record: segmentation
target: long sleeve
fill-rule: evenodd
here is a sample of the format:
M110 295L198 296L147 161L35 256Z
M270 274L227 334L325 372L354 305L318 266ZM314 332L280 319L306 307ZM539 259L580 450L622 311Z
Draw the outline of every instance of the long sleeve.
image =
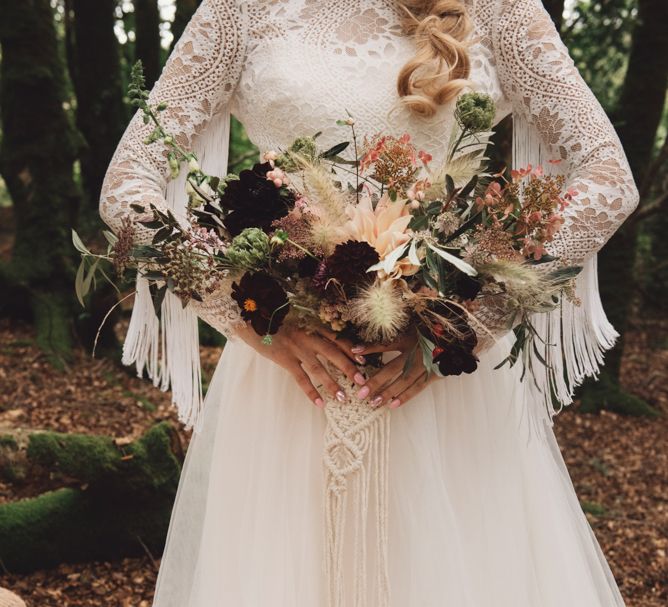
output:
M561 160L568 187L578 192L566 213L566 222L551 245L550 251L572 264L581 264L599 250L637 206L639 194L619 138L602 107L579 73L541 0L498 0L498 10L493 23L492 39L499 81L504 94L511 104L515 114L523 116L537 130L542 144L552 158Z
M197 140L229 104L240 76L245 57L247 26L241 0L204 0L190 22L167 62L161 76L150 93L149 102L153 105L162 102L168 103L168 109L160 114L166 131L175 135L179 144L186 149L193 150ZM142 113L137 111L124 134L111 161L103 185L100 203L100 215L113 230L118 230L124 217L129 217L134 221L144 218L131 209L131 204L153 205L164 210L168 205L166 198L169 170L165 146L160 142L147 145L143 142L154 127L144 124ZM221 288L202 302L193 301L189 304L200 317L226 335L230 335L239 316L225 289ZM147 241L150 231L136 223L138 241ZM185 197L185 190L180 195Z
M548 171L565 175L565 187L577 191L565 213L566 222L546 250L566 265L581 265L584 269L576 280L575 301L563 297L558 310L532 315L531 322L538 336L528 360L534 376L530 383L537 391L535 402L543 402L546 422L565 405L571 403L575 387L586 377L596 375L603 361L603 353L614 344L617 334L606 318L599 296L596 266L596 254L638 205L639 194L620 140L602 107L579 73L541 0L490 0L494 7L488 26L499 83L504 97L513 114L513 163L515 167L542 163ZM487 314L492 324L503 314L503 305L482 311L483 323ZM551 159L560 159L559 165L547 165Z

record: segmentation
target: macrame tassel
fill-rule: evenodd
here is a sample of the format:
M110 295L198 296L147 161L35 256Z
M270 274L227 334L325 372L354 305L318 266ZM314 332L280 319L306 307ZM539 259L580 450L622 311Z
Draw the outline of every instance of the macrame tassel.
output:
M536 380L529 379L533 398L543 405L538 413L538 418L551 424L553 416L572 401L574 389L588 376L596 376L603 362L603 353L613 346L618 335L605 315L599 295L597 273L597 256L593 255L585 261L583 269L577 278L575 291L579 305L562 297L560 306L552 312L533 315L532 322L543 342L536 343L539 355L547 362L547 366L542 363L536 353L532 353L530 363ZM546 173L559 174L566 170L561 164L551 164L547 162L554 157L542 142L534 126L529 123L523 115L515 113L513 117L513 138L512 145L513 167L517 168L541 164Z
M349 395L349 402L342 404L334 400L328 402L325 408L327 423L324 440L325 498L325 568L328 596L328 607L344 607L344 588L353 588L354 602L350 607L388 607L390 594L388 566L388 484L390 428L390 411L385 407L373 408ZM370 496L372 490L375 499L376 573L377 592L374 598L368 598L367 545ZM349 493L352 493L353 537L352 580L344 580L344 543Z
M147 282L144 278L138 277L132 316L124 344L122 362L127 365L135 364L139 376L143 375L144 369L155 385L164 391L172 388L172 402L176 405L180 421L198 433L201 429L201 412L203 404L197 315L188 307L184 308L177 297L168 292L163 301L159 317L156 315ZM204 132L194 143L194 150L204 171L210 174L224 176L227 171L229 144L230 114L228 108L214 116ZM165 196L168 207L180 221L186 222L187 197L185 188L188 168L183 167L179 177L168 183Z

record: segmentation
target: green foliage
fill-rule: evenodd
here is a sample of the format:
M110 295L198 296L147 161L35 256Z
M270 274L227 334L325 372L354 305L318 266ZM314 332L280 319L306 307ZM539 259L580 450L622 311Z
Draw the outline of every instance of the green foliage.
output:
M256 146L251 142L242 124L234 117L232 117L231 124L231 132L229 150L228 172L238 172L244 169L250 168L260 158L260 152Z
M577 0L562 29L562 36L578 69L605 109L611 110L615 105L623 79L628 59L634 25L637 18L637 0Z

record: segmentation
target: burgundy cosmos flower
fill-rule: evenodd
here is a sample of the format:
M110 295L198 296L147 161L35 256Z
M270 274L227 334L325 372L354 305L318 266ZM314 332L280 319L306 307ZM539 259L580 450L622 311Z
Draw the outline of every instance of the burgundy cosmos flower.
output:
M295 200L294 194L286 187L276 187L272 180L267 179L267 172L272 170L271 164L267 162L255 164L252 169L241 170L238 180L233 180L228 183L223 194L220 199L220 204L228 213L224 220L225 226L233 237L241 233L245 228L256 227L268 232L272 231L271 223L287 215L294 206Z
M432 360L438 367L442 375L447 376L473 373L477 368L478 359L473 352L477 344L477 335L468 322L463 311L451 304L438 302L434 311L447 320L453 329L447 329L440 325L429 337L434 338L436 347L432 353Z
M242 319L249 321L257 334L263 336L277 333L289 310L288 298L286 293L277 281L265 272L246 272L242 277L237 285L235 281L232 286L232 297L237 303L241 311Z

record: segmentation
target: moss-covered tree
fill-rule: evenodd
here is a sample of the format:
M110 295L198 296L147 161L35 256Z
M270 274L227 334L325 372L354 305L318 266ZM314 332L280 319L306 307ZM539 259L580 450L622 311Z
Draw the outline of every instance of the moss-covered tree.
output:
M80 145L80 138L64 107L67 100L64 63L56 34L53 9L49 0L0 0L0 46L3 54L0 69L0 113L3 135L0 145L0 170L13 202L16 228L11 262L0 269L0 288L4 293L0 307L14 306L15 310L32 315L40 345L60 361L67 357L71 346L71 320L75 311L72 290L73 267L70 229L75 223L80 194L73 177L73 167Z
M147 87L150 89L160 75L161 67L160 14L157 0L134 0L135 50L135 58L143 63Z
M636 182L641 191L654 150L657 131L664 109L668 79L668 37L665 32L665 24L668 20L668 4L663 0L639 0L637 25L634 32L626 75L613 119L625 150ZM624 337L632 302L629 292L635 283L634 271L638 232L636 221L629 221L616 233L604 248L599 258L599 271L601 292L607 315L622 336L615 347L606 355L606 363L599 382L587 382L582 391L583 405L586 411L607 408L628 413L652 413L652 409L640 399L623 391L619 382Z
M563 22L563 17L565 0L543 0L543 4L550 15L558 31L562 31L561 30Z
M69 65L77 100L77 125L87 144L81 155L82 180L87 200L87 209L96 215L101 186L106 170L127 122L128 114L123 103L123 84L121 70L119 43L114 31L117 0L69 0L71 9L67 19L71 51Z
M174 38L172 44L172 49L183 33L187 24L190 20L197 8L201 4L201 0L176 0L175 15L174 20L171 27L171 31Z

